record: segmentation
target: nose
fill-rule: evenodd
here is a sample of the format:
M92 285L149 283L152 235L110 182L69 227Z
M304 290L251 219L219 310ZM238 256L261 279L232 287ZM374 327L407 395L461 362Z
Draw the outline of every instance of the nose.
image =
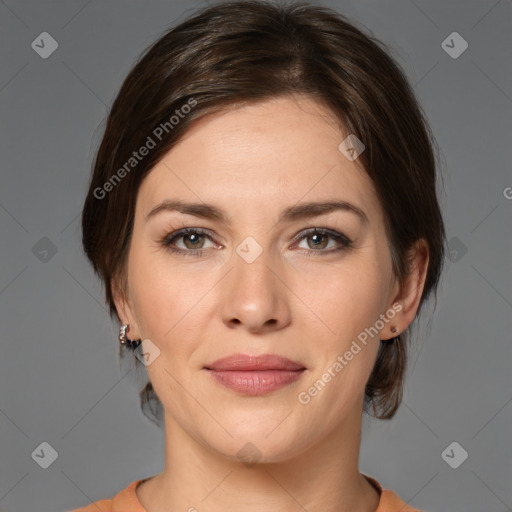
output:
M269 251L264 250L251 263L251 258L242 257L237 252L232 256L233 268L223 281L222 298L222 314L224 323L230 328L244 329L252 333L260 333L282 329L291 322L291 314L289 304L290 290L286 285L286 278L284 269L269 257Z

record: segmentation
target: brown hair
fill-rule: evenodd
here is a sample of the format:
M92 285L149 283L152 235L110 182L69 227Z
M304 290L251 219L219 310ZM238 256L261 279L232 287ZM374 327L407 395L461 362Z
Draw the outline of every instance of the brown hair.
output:
M401 69L388 53L388 48L347 21L345 17L330 9L303 3L274 3L250 0L219 3L203 9L163 35L141 57L126 78L113 104L96 158L82 217L83 247L96 272L103 281L111 316L119 320L113 299L114 280L125 281L126 258L133 224L137 192L144 177L177 142L195 120L223 109L284 95L305 94L320 102L332 112L344 130L357 136L366 146L357 160L372 180L383 208L394 273L402 283L409 269L407 251L421 237L429 245L429 265L419 308L438 285L444 257L445 231L436 191L436 161L433 149L435 143L424 115ZM365 410L382 419L391 418L401 403L409 328L392 342L381 342L376 363L365 390ZM143 412L147 407L156 416L151 404L162 407L149 381L140 393ZM133 152L148 143L150 137L154 145L144 158L133 160Z

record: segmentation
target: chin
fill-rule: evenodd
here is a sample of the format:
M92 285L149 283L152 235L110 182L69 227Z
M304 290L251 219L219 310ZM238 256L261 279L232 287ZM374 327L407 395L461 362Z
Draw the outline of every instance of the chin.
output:
M226 429L231 433L233 437L227 434L220 437L211 438L206 435L203 439L211 448L221 455L236 462L240 462L249 467L258 464L271 464L287 461L302 452L303 444L294 434L290 428L291 424L286 426L289 428L282 428L282 425L276 428L276 424L263 423L260 429L252 425L245 425L241 424L237 427L230 427L226 423Z

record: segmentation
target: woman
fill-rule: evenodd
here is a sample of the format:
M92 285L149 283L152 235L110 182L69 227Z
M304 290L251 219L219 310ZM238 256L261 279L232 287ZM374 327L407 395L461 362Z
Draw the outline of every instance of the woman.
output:
M437 289L444 254L445 232L436 193L436 170L431 133L403 73L380 45L332 10L304 4L280 5L254 1L217 4L198 13L166 33L143 56L126 79L114 103L96 159L82 218L84 250L105 286L110 312L120 325L120 348L146 367L150 381L140 393L144 409L156 404L163 414L166 438L166 464L161 474L132 483L111 500L101 500L79 511L167 512L176 511L296 511L405 512L414 510L372 477L359 473L358 462L363 411L385 420L394 416L401 400L410 326L428 297Z

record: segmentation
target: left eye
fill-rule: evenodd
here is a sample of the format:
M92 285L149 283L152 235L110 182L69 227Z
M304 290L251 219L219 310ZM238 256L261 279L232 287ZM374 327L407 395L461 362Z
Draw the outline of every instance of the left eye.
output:
M320 228L316 228L301 234L298 238L301 242L305 240L308 246L306 249L313 249L308 252L322 254L340 251L347 249L351 246L352 241L342 234L328 229ZM334 240L334 248L327 250L322 249L326 249L329 239ZM335 247L337 243L340 247ZM308 240L312 240L311 244Z
M300 241L306 241L307 245L308 245L307 249L326 249L328 245L328 240L340 243L346 246L350 245L344 241L342 235L333 233L323 230L315 230L304 234L300 237ZM308 240L313 241L309 244ZM336 247L336 243L334 243L334 247ZM346 242L349 242L347 238Z

